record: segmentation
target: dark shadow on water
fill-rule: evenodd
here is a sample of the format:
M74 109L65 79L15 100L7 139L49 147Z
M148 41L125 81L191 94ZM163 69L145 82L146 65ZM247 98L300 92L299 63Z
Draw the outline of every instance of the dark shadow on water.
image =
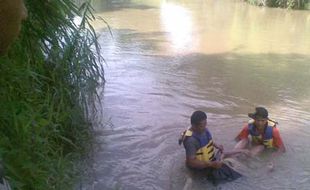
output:
M99 39L103 41L101 46L105 46L106 43L108 43L105 38L108 36L109 39L114 41L123 53L128 54L142 54L145 52L151 53L152 52L160 50L161 47L157 44L163 43L162 36L166 35L168 33L162 32L156 32L138 33L134 30L130 29L111 29L112 34L113 36L110 35L108 30L106 29L102 29L98 31L99 35L103 37ZM132 51L132 50L136 50L137 51Z
M141 4L134 2L133 2L130 0L93 0L92 2L92 6L94 7L96 12L105 12L118 11L124 9L137 9L141 10L152 9L157 8L155 7L146 5L141 3Z

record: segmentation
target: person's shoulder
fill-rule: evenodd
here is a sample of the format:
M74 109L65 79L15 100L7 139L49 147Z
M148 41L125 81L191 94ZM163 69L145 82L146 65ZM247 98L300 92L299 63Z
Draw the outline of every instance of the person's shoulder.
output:
M243 130L248 130L250 125L254 125L251 123L244 123L242 129Z
M187 136L184 141L184 143L191 143L199 141L198 140L192 136Z
M204 133L210 136L212 136L212 135L211 131L207 128L206 129L206 133Z
M273 138L277 139L281 139L281 136L278 128L277 127L273 127L273 129L272 134Z
M279 134L279 129L277 127L274 127L272 128L273 134Z
M196 138L192 136L187 136L189 137L186 137L183 143L185 147L193 145L196 146L198 143L199 145L199 142Z
M279 129L276 127L272 127L273 131L279 132Z

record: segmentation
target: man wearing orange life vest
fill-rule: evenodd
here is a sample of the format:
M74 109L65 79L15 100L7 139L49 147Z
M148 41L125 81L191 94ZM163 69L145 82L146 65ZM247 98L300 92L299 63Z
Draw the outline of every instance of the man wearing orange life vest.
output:
M238 142L235 147L236 150L246 148L250 142L248 137L250 134L251 138L252 146L251 151L251 155L253 156L257 155L266 149L275 149L276 151L272 153L272 157L270 162L268 165L269 170L274 170L274 158L285 152L285 147L279 132L278 128L276 127L277 123L268 118L268 111L263 107L256 107L255 112L253 113L249 113L248 115L251 119L243 128L236 138Z

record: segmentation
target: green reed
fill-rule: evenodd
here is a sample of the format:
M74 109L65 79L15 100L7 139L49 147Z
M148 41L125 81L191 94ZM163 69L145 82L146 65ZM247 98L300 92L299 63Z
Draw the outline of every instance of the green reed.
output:
M104 83L103 59L100 55L100 49L95 31L90 22L95 19L90 4L85 2L80 8L69 0L24 0L28 11L28 19L23 22L21 33L17 41L12 45L7 56L0 58L0 156L6 177L10 182L13 189L65 189L72 189L78 178L80 168L76 163L83 155L88 148L89 141L91 137L91 113L88 109L94 106L97 88ZM80 22L74 22L78 16Z
M278 7L292 9L310 9L310 0L244 0L252 4L262 6L274 7Z

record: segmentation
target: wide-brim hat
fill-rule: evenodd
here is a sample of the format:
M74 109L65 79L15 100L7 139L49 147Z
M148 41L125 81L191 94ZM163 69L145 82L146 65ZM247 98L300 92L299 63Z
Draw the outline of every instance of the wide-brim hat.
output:
M266 109L263 107L257 107L256 106L255 111L254 113L248 113L248 116L253 119L269 119L268 117L268 113L267 109Z

